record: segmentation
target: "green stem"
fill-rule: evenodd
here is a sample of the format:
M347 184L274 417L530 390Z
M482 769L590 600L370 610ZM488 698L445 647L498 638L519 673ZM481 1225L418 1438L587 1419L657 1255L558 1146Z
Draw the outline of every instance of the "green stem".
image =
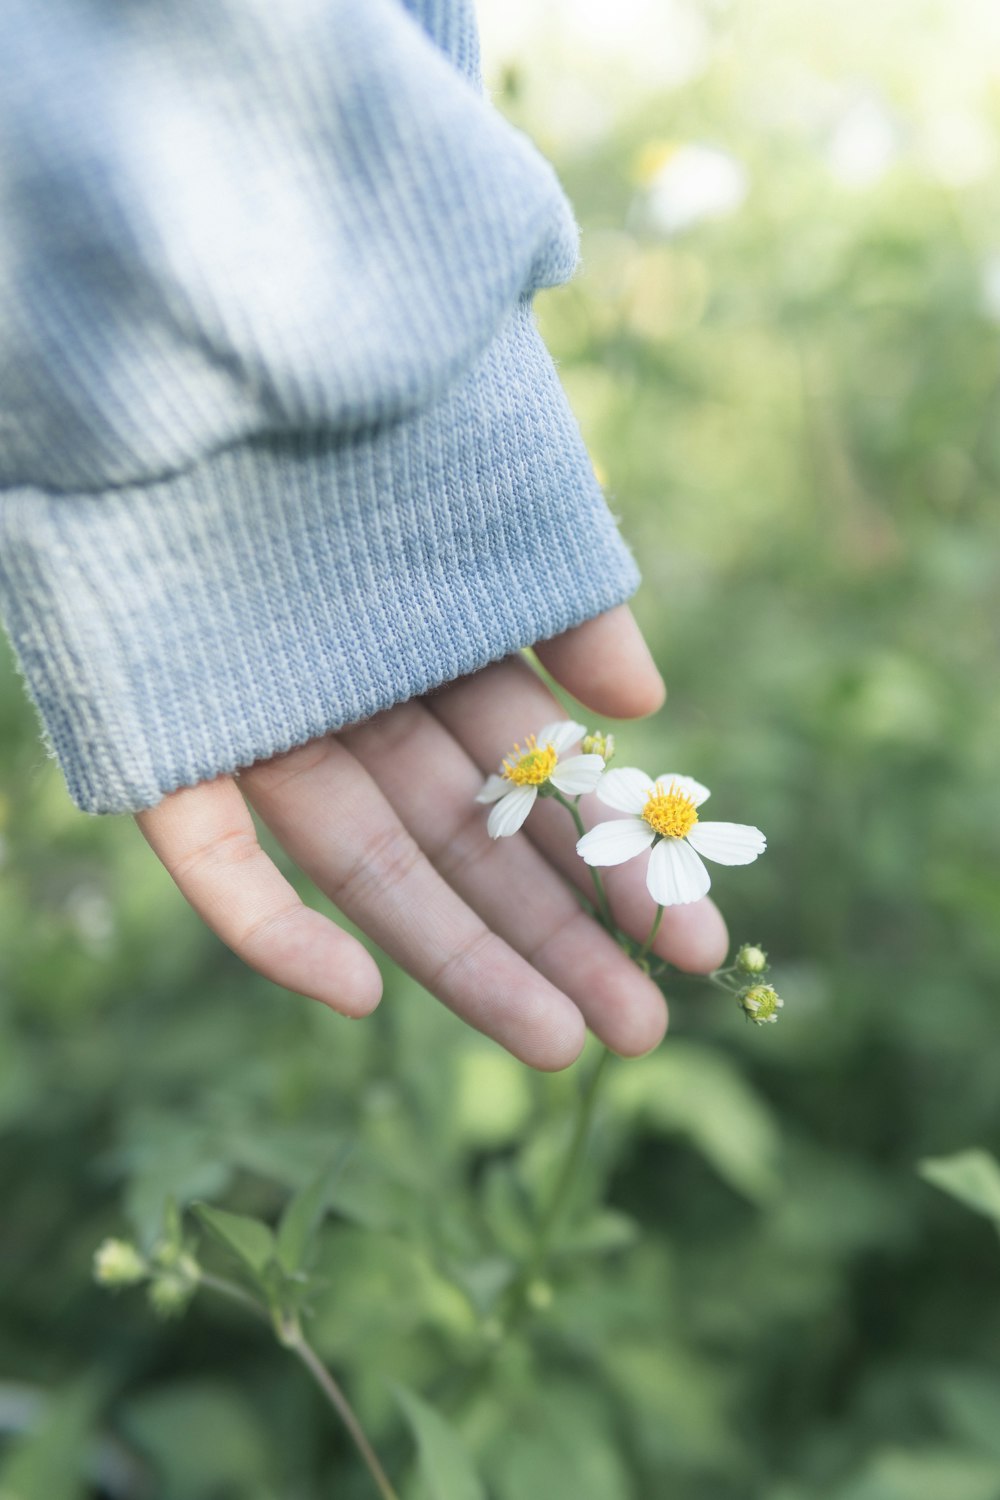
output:
M369 1470L383 1500L398 1500L398 1496L381 1465L343 1391L304 1337L300 1333L288 1346L297 1356L311 1375L343 1422Z
M364 1461L383 1500L400 1500L387 1476L343 1390L303 1335L296 1321L280 1334L281 1341L303 1364L343 1423ZM199 1270L198 1283L235 1302L258 1318L273 1326L273 1321L267 1308L235 1283Z
M637 957L637 962L642 963L648 955L657 936L666 908L662 905L658 905L655 917L649 933Z
M617 938L619 934L611 909L609 900L598 869L587 865L594 886L600 919L610 934ZM581 838L585 835L586 830L577 805L556 791L555 799L569 811L574 820L578 833Z
M707 981L728 994L737 994L743 987L743 982L738 979L728 979L723 977L727 971L715 971L704 977Z
M549 1201L540 1221L530 1256L510 1288L511 1308L508 1326L512 1326L523 1311L526 1291L544 1269L550 1252L553 1238L585 1152L601 1082L612 1054L607 1048L603 1049L581 1095L579 1109L573 1135Z
M254 1298L237 1284L198 1269L198 1282L200 1286L210 1289L237 1303L257 1317L270 1325L272 1321L269 1313L265 1306Z

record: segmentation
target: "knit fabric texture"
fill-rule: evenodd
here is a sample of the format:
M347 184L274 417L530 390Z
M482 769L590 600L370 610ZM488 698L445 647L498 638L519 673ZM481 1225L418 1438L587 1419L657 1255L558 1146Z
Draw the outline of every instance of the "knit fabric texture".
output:
M174 789L231 771L369 715L596 615L629 597L638 575L602 497L530 307L535 290L567 278L576 262L576 225L550 167L482 96L474 20L465 0L223 0L193 9L186 1L12 0L5 15L7 64L0 91L0 607L49 739L77 805L94 813L141 809Z

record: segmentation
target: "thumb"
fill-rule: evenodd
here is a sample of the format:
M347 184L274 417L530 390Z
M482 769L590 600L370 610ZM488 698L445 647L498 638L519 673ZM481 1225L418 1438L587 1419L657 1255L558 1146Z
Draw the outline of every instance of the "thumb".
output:
M612 718L636 718L651 714L661 707L666 696L666 688L631 610L625 605L621 605L550 640L535 645L535 655L558 684L589 709Z

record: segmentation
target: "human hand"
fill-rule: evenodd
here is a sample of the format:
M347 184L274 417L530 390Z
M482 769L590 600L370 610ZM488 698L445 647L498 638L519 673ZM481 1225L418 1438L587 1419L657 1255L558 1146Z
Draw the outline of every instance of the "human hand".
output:
M667 1023L661 992L575 900L571 886L589 892L589 872L576 854L567 812L551 801L538 805L521 836L490 841L475 795L506 749L539 725L563 715L546 686L522 659L510 658L339 733L321 738L239 773L178 791L136 817L141 831L195 910L238 956L268 978L353 1018L369 1014L382 996L379 967L361 943L303 902L259 845L247 801L312 881L389 955L461 1017L534 1067L554 1070L571 1064L583 1046L588 1025L607 1046L623 1055L638 1055L658 1044ZM536 647L536 654L555 680L594 713L615 718L640 717L660 707L664 687L630 611L622 606ZM680 969L706 973L721 964L728 942L725 926L712 901L672 908L653 950ZM654 908L636 862L606 872L608 894L620 927L637 938L645 937Z

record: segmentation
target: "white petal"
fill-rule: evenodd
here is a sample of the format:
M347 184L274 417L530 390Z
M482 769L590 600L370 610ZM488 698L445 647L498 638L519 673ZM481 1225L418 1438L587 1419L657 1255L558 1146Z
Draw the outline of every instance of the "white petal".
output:
M604 759L598 754L577 755L560 761L549 779L556 788L568 795L575 795L594 791L604 771Z
M605 866L618 865L642 853L652 843L654 836L653 830L640 818L625 818L600 822L577 842L577 851L588 865Z
M724 865L742 865L752 863L766 848L766 838L760 830L753 826L724 822L699 822L691 830L687 837L692 846L706 857Z
M569 719L548 724L539 731L536 738L540 747L551 744L558 755L562 755L586 735L586 727Z
M606 773L597 787L597 797L605 804L617 810L633 814L641 813L654 782L645 772L635 768L617 768Z
M475 798L476 803L488 804L496 801L510 790L512 784L502 776L493 774L489 777Z
M711 884L709 872L696 852L682 839L662 838L652 851L647 872L647 889L657 904L665 906L685 904L698 900L707 893Z
M661 784L666 792L671 786L675 787L691 800L694 806L698 807L710 797L710 791L692 777L677 773L664 773L656 778L657 783Z
M532 807L537 795L537 789L534 785L515 788L496 803L489 816L487 830L491 838L495 838L512 835L520 829Z

